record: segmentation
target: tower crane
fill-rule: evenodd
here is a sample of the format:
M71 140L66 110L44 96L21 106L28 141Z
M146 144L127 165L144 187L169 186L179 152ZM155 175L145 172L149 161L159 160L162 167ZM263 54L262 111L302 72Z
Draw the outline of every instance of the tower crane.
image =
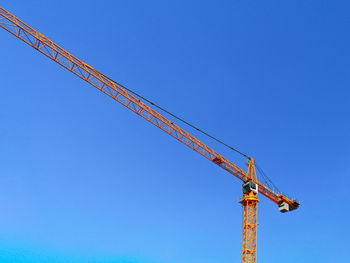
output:
M89 65L74 56L43 35L38 32L4 9L0 7L0 27L1 27L35 49L104 93L173 137L199 154L242 181L243 196L241 203L244 209L242 263L255 263L257 252L257 210L259 199L257 194L261 194L273 202L278 205L279 211L283 213L297 209L300 205L297 200L289 198L283 194L275 192L272 188L258 180L255 167L254 159L249 156L249 163L247 172L245 172L239 167L196 138L174 123L157 112L135 96L128 92L126 88L107 77Z

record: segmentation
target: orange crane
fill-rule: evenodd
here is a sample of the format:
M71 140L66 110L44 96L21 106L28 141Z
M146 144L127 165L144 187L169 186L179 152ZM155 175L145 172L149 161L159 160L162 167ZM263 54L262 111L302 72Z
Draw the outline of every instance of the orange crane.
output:
M244 209L242 263L255 263L257 251L257 217L258 193L263 195L278 205L279 209L283 213L297 209L300 205L298 201L294 199L292 200L280 193L276 193L269 187L258 180L257 177L253 158L248 157L249 161L248 171L246 172L230 161L163 116L157 112L127 91L126 88L108 78L87 64L77 58L26 24L4 9L0 7L0 26L29 45L101 91L125 106L140 116L214 163L239 179L243 182L242 190L244 195L241 203Z

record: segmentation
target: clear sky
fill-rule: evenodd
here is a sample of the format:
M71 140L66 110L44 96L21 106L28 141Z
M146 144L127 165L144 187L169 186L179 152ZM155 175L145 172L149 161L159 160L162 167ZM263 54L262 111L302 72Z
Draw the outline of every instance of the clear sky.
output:
M283 214L278 212L277 206L262 196L259 206L258 259L259 263L344 262L348 257L349 235L349 176L350 138L349 133L350 1L301 0L287 1L216 0L138 1L43 0L15 1L4 0L0 5L90 65L255 158L280 189L301 201L299 211ZM182 263L219 263L240 262L242 241L242 209L238 203L241 194L241 182L34 50L5 31L0 29L0 70L1 74L0 121L0 262L29 263L33 262ZM244 158L184 127L244 169Z

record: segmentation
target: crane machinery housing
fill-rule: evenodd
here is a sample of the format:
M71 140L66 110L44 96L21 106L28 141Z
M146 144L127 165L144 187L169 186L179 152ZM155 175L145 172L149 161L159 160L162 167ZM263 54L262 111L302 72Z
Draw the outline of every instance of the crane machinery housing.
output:
M173 137L193 150L214 163L239 179L243 182L243 196L241 203L244 209L242 263L255 263L257 252L257 219L258 193L263 195L273 202L278 205L280 212L286 212L294 210L298 208L300 204L297 200L289 198L283 194L275 192L272 188L258 180L256 173L255 163L253 158L249 157L248 171L246 173L239 167L163 116L127 91L126 88L108 78L87 64L77 58L32 28L4 9L0 7L0 26L4 29L68 70L126 107Z

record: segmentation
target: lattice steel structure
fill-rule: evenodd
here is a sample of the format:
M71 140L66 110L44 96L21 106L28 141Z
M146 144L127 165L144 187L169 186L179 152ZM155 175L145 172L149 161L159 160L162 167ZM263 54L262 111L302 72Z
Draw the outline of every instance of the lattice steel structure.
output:
M253 159L250 160L250 165L247 173L227 159L169 120L128 92L119 85L103 75L92 67L80 60L29 26L4 9L0 7L0 26L23 41L27 44L65 68L126 107L173 137L193 150L222 168L244 182L252 182L258 186L258 192L283 208L282 212L293 210L299 207L299 203L281 194L277 194L267 186L257 180L256 176L250 176L256 172ZM257 201L253 209L251 209L253 200L249 199L246 194L242 201L245 208L245 219L244 233L243 262L256 262L256 225L253 229L253 221L256 224L256 213ZM251 216L255 210L255 217ZM254 257L250 256L254 254Z
M244 193L244 196L241 202L243 206L244 210L243 231L243 239L242 262L245 263L255 263L257 254L257 220L258 196L256 189L255 190L253 185L252 189L249 189L250 191L243 189ZM252 180L257 179L254 161L255 160L251 159L248 169L247 176L249 181L247 182L252 182Z
M244 209L243 237L243 245L242 258L244 263L251 263L256 262L257 246L257 208L259 200L256 193L251 192L248 194L246 194L242 200L242 202Z

